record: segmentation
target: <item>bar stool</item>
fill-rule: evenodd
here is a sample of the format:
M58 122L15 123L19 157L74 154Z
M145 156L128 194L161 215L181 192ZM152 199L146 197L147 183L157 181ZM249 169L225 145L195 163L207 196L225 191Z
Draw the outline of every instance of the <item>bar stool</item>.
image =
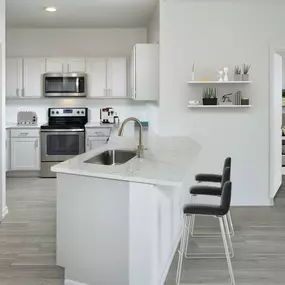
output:
M200 254L193 254L189 255L187 251L188 249L189 239L190 233L193 238L205 238L203 237L212 238L216 238L222 236L219 234L214 234L208 233L199 235L194 233L195 214L191 214L191 218L188 219L187 230L186 243L185 256L187 259L200 258L224 258L224 255L219 253L205 254L206 253ZM197 195L207 195L220 197L222 193L223 188L204 185L194 186L190 188L190 192L193 198ZM229 232L228 241L230 256L232 259L234 256L234 252L231 239L231 234L230 227L228 221L228 217L230 209L226 215L225 226ZM230 171L231 171L230 167L226 167L223 172L221 185L224 186L226 182L230 181ZM194 204L196 203L191 203Z
M223 173L223 175L211 174L198 174L194 177L198 183L205 182L221 183L221 186L219 187L203 185L197 185L193 186L190 188L191 200L192 203L195 203L197 195L214 196L221 196L222 189L223 185L226 181L230 181L231 175L231 157L227 157L224 162ZM194 233L195 223L195 216L193 216L192 221L192 227L191 236L194 237L214 237L221 236L216 234L210 233L196 234ZM231 212L229 211L227 215L227 218L230 230L230 235L233 236L235 234L232 220L231 216ZM226 178L224 172L227 167L229 166L230 170Z
M176 284L179 285L181 280L181 274L183 266L183 260L185 253L186 234L188 222L192 215L212 216L218 219L219 221L222 236L225 252L231 283L231 285L235 285L235 280L231 262L230 254L229 249L228 239L230 235L229 230L227 226L225 226L227 221L226 216L230 208L231 200L231 189L232 185L230 181L224 183L221 195L221 201L219 206L214 205L198 204L191 204L185 205L183 210L184 216L184 224L180 243L180 247L178 251L179 256L177 270L176 280Z

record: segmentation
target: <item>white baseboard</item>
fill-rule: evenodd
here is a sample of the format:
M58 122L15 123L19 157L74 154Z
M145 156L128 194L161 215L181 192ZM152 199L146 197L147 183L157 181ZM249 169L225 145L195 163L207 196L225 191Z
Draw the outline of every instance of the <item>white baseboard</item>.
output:
M68 285L87 285L89 284L77 282L72 280L65 279L65 283L63 284Z
M7 216L8 212L8 208L9 207L5 206L2 212L2 220Z

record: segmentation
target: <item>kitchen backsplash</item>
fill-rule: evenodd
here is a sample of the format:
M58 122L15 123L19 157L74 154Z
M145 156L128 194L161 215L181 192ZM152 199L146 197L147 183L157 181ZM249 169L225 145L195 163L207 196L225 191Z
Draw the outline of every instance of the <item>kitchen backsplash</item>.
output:
M48 108L53 107L85 107L89 108L89 121L98 122L100 121L100 108L107 107L113 107L118 114L121 121L122 120L133 115L141 120L147 120L147 108L145 102L137 102L130 99L107 100L82 99L67 99L69 98L61 99L48 99L42 98L39 104L39 99L21 100L8 100L6 107L6 122L17 122L17 113L20 111L33 111L37 113L38 118L38 122L47 122L47 112Z

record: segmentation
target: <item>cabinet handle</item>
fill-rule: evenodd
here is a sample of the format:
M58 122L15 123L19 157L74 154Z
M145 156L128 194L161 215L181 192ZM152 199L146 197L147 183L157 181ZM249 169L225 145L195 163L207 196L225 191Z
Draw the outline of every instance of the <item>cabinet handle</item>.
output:
M24 97L25 95L25 90L23 89L22 88L21 93L22 95L20 96Z
M20 133L20 136L27 136L29 134L27 133Z
M64 64L62 62L62 72L64 72Z
M16 90L16 94L19 98L19 88L17 88Z
M35 142L35 148L38 148L38 138Z
M70 72L70 66L71 65L67 64L68 72Z
M8 147L8 142L7 138L5 144L7 150Z
M90 141L88 137L87 139L87 143L86 143L89 148L90 145Z

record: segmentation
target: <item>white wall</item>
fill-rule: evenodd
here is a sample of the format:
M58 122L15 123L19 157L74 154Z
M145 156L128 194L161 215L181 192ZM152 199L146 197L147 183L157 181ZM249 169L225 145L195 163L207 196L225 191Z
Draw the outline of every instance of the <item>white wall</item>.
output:
M7 56L21 56L25 57L34 56L60 56L64 57L73 56L107 57L118 56L130 57L133 46L137 43L145 43L147 40L147 29L8 29L7 34ZM90 108L92 121L99 121L99 109L108 106L113 106L118 113L121 120L129 116L135 116L142 120L147 120L147 108L145 102L137 102L130 100L119 100L65 99L32 99L27 101L11 100L7 100L7 122L15 122L18 110L31 110L36 111L39 117L39 121L46 121L47 107L76 106L82 106Z
M285 89L285 52L281 51L283 52L278 52L278 54L280 54L282 58L283 73L282 80L283 78L282 83L282 88Z
M124 56L128 57L131 55L132 47L137 43L145 43L147 39L147 33L146 29L7 29L7 56L91 56L99 57L102 56Z
M147 30L147 37L148 43L159 43L160 33L160 5L158 4L155 9L154 11ZM150 102L147 104L148 108L148 118L151 123L152 128L154 132L158 133L159 131L159 114L158 110L159 106L159 102Z
M5 213L6 203L6 165L5 161L6 153L6 146L5 139L6 141L5 118L5 62L6 54L5 56L6 40L6 31L5 0L0 0L0 42L1 46L0 51L0 89L1 87L0 94L0 108L1 112L0 121L0 147L1 153L0 176L1 181L0 186L0 221Z
M160 122L160 130L162 134L181 135L190 135L202 145L203 149L200 157L198 171L220 172L225 156L231 156L233 160L232 176L233 184L233 203L241 205L269 205L271 201L269 197L269 45L285 46L284 13L285 3L281 1L261 1L252 0L248 1L214 1L207 0L203 1L161 1L160 12L160 106L159 110ZM246 94L252 97L253 108L244 110L196 109L187 109L187 102L197 95L201 99L201 88L185 84L191 77L192 62L196 62L197 68L196 78L207 76L215 78L217 70L225 66L232 67L237 64L248 63L252 64L252 84L246 87Z

